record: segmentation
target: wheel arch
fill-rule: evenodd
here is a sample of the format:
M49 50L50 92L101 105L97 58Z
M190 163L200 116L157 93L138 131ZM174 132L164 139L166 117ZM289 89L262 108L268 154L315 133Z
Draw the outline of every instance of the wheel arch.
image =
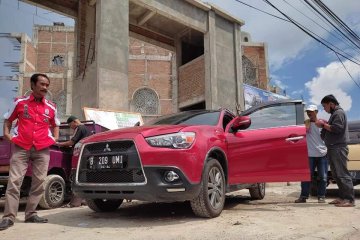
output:
M203 168L204 170L205 166L205 165L209 158L213 158L217 160L220 164L223 169L225 176L226 186L228 182L228 165L227 158L225 153L221 148L217 147L214 147L210 149L206 155Z
M64 169L60 168L52 168L48 171L48 175L58 175L62 177L66 182L67 179L66 174Z

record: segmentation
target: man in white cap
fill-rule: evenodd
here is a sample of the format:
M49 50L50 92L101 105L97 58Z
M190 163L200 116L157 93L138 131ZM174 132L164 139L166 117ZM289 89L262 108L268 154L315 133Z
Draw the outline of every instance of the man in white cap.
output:
M309 159L309 163L311 175L312 180L314 177L314 172L316 167L318 175L319 181L317 187L318 203L325 203L325 196L327 183L327 179L328 163L326 157L327 149L320 135L320 128L316 127L317 115L318 110L316 105L310 105L306 108L306 112L309 118L305 121L307 142L307 146ZM301 193L299 198L294 203L305 203L309 196L310 186L311 182L301 182Z

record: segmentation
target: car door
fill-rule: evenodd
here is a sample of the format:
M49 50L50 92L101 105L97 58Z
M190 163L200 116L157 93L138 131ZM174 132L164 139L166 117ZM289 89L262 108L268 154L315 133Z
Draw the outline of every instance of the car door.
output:
M280 182L310 180L307 152L306 137L306 131L304 125L304 114L301 102L288 102L269 105L258 108L254 111L249 113L251 124L249 128L244 130L240 130L234 133L226 133L228 146L229 184L244 183L267 182Z

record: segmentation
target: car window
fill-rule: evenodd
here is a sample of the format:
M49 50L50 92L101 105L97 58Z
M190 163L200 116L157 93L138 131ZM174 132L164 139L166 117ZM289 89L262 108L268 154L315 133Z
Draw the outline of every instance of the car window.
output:
M296 109L295 104L292 103L273 105L261 108L254 112L249 115L251 119L251 126L247 129L254 129L265 128L285 126L296 125L297 121L296 114Z
M223 120L223 127L224 131L227 125L233 118L232 116L225 114Z
M220 112L217 111L213 112L202 112L204 111L198 112L189 111L187 112L182 112L166 116L161 117L152 121L145 125L176 125L180 124L189 125L210 125L214 126L218 123L219 119Z

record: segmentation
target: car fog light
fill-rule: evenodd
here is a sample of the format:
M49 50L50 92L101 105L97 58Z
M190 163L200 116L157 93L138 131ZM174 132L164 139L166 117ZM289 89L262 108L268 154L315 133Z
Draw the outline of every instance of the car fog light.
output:
M179 179L179 175L173 171L168 171L166 172L165 173L165 180L168 182L172 182L178 179Z

